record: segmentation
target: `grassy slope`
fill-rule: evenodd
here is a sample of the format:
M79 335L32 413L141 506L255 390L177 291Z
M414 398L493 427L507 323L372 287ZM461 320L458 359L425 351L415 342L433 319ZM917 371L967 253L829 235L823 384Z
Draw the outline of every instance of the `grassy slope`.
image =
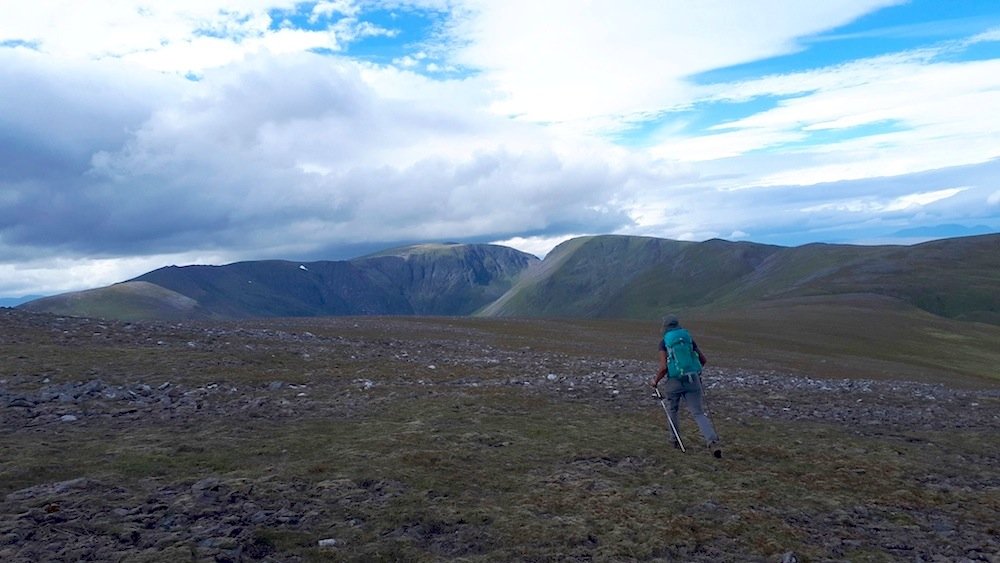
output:
M641 318L657 318L666 310L695 308L738 309L774 299L809 296L831 296L868 293L901 299L915 306L946 317L997 323L1000 315L1000 234L932 242L911 247L889 246L855 246L818 244L789 248L714 240L696 244L638 237L604 236L573 240L556 249L534 273L482 314L491 316Z
M548 278L552 272L557 271L573 254L576 249L587 242L590 237L580 237L560 244L547 255L545 260L533 264L523 272L521 276L509 290L476 313L481 316L493 317L506 316L506 310L529 310L535 300L533 294L538 283Z
M684 247L677 255L669 257L669 261L647 262L640 265L640 273L625 286L606 305L602 313L603 317L650 318L661 316L664 311L714 304L741 286L748 275L752 274L768 258L781 251L780 247L713 240Z
M717 305L742 305L772 298L867 293L899 298L920 308L946 317L997 323L1000 313L1000 234L932 242L910 247L882 246L809 245L782 250L763 263L760 268L718 299Z
M168 320L178 320L206 318L210 315L194 300L181 294L148 282L134 281L116 284L103 288L63 294L36 300L20 306L27 311L57 311L61 314L74 316L133 320L153 318Z
M607 235L575 239L564 243L555 249L531 277L511 290L511 295L503 297L503 306L487 308L483 314L494 316L544 317L549 316L593 317L608 316L609 309L636 276L642 275L651 265L671 261L695 243L672 241L653 238ZM629 316L622 314L613 314L610 316Z
M803 298L775 301L740 310L696 312L690 322L701 324L706 347L716 347L726 352L732 362L737 363L742 359L778 369L827 377L852 377L904 379L919 381L951 381L972 384L984 378L1000 381L1000 350L994 344L1000 341L1000 327L990 324L955 321L930 314L897 300L869 295L844 295L831 298Z

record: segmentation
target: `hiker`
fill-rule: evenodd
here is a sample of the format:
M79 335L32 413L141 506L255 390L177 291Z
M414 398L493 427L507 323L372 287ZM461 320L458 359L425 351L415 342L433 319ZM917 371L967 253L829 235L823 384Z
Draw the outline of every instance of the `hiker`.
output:
M666 397L669 401L669 418L675 429L679 429L678 422L678 412L681 399L683 399L694 418L707 444L713 451L714 457L721 458L720 440L703 407L703 393L701 379L702 367L707 361L697 344L687 331L681 327L676 315L668 315L663 319L662 334L659 343L659 371L648 384L655 388L661 380L667 375ZM672 437L674 447L680 449L677 439Z

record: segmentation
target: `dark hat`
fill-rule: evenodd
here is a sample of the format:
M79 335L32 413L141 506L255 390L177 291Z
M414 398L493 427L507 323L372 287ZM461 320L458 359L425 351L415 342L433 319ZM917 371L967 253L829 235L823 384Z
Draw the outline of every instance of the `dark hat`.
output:
M673 314L669 314L664 316L662 320L662 328L664 332L671 329L678 328L680 325L677 317Z

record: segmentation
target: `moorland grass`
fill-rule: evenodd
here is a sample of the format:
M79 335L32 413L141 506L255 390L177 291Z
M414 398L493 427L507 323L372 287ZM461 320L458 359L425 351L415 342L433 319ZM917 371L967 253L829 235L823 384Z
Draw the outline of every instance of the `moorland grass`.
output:
M831 538L865 539L862 528L929 527L928 515L935 514L983 533L995 532L1000 495L996 489L975 490L969 484L990 482L990 467L976 465L993 434L981 429L947 433L907 432L890 437L859 436L840 426L784 421L719 421L727 440L726 457L718 461L692 440L688 455L669 448L662 413L655 402L625 409L545 398L517 388L465 389L456 393L415 393L409 388L381 388L378 407L359 417L325 419L309 415L285 420L215 420L178 431L158 431L145 424L110 435L87 435L85 429L40 441L20 434L0 446L4 460L16 454L17 463L0 463L5 492L29 484L85 475L103 482L138 486L147 481L188 484L207 476L295 483L306 490L330 483L353 483L354 490L382 486L393 493L378 503L362 495L330 507L322 524L311 530L258 528L256 536L281 552L318 560L404 559L417 561L456 557L471 561L556 560L579 557L597 560L668 559L745 556L770 557L791 550L805 558L829 556ZM845 559L878 560L884 549L865 553L869 542L859 542L844 550ZM342 548L334 552L315 547L320 537L337 537ZM689 421L682 420L682 431L695 435Z
M947 431L866 428L814 421L748 418L735 411L712 414L727 444L720 461L700 447L688 416L681 423L691 451L684 455L669 447L663 412L654 400L633 403L545 393L523 386L459 385L472 368L462 363L409 367L395 356L422 348L446 358L455 346L499 354L497 369L473 371L482 382L525 376L505 367L503 358L527 349L547 357L565 356L583 364L594 358L649 361L658 326L651 322L424 318L257 321L218 326L246 329L212 350L186 344L193 335L163 335L144 346L94 338L85 345L60 345L49 333L19 334L0 344L7 373L62 382L102 378L109 383L174 381L192 387L218 381L259 389L269 381L351 381L365 373L379 382L369 390L314 389L316 404L361 398L354 410L303 410L280 416L247 412L202 412L188 420L137 419L128 424L92 422L4 431L0 446L0 494L82 476L138 493L161 486L184 490L207 476L249 484L269 495L334 491L335 499L308 529L261 525L252 531L259 550L314 560L500 561L773 559L790 550L804 559L890 560L910 552L894 552L888 538L918 535L941 546L939 552L962 553L961 537L996 537L1000 498L996 483L996 428L951 425ZM932 380L995 387L984 364L995 359L996 327L948 321L906 309L870 320L865 326L882 329L859 335L853 330L868 309L862 306L834 310L809 304L728 316L686 315L716 368L770 368L793 374L907 379L912 374ZM253 328L273 328L327 339L307 359L299 342L251 337ZM350 341L378 342L370 357ZM321 538L337 538L337 549L319 549ZM979 408L995 408L996 399L985 399ZM438 385L412 385L418 376ZM929 330L941 337L924 343Z

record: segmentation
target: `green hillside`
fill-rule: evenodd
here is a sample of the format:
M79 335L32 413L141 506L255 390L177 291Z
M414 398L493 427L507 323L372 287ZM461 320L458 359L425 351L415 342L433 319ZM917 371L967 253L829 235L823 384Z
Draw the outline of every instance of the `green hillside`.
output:
M510 292L480 312L484 316L643 318L655 318L667 310L725 310L792 298L865 294L887 297L934 314L950 318L1000 324L1000 234L938 241L914 246L861 246L815 244L792 248L717 240L695 243L637 237L605 236L581 238L561 245L536 269L524 277Z
M59 314L84 317L109 318L132 321L142 319L182 320L206 318L212 316L192 298L148 282L140 281L132 281L116 284L103 288L68 293L36 300L23 304L17 308L37 312L55 312Z
M922 310L895 298L866 294L846 294L834 296L793 298L768 301L744 308L692 312L687 323L701 333L699 343L707 350L722 352L721 364L806 373L817 377L891 379L978 385L984 380L1000 381L1000 346L1000 326L949 319Z
M676 256L691 243L644 237L609 236L575 238L555 248L545 260L541 271L535 272L512 290L512 294L503 304L485 309L483 314L494 316L553 316L596 317L607 316L610 306L629 284L635 274L641 272L651 264L664 262Z
M1000 325L1000 234L938 241L912 246L886 246L810 245L785 249L775 254L756 271L713 302L721 306L746 304L769 299L791 297L854 294L874 294L897 298L921 309L946 317L967 320L977 320Z

